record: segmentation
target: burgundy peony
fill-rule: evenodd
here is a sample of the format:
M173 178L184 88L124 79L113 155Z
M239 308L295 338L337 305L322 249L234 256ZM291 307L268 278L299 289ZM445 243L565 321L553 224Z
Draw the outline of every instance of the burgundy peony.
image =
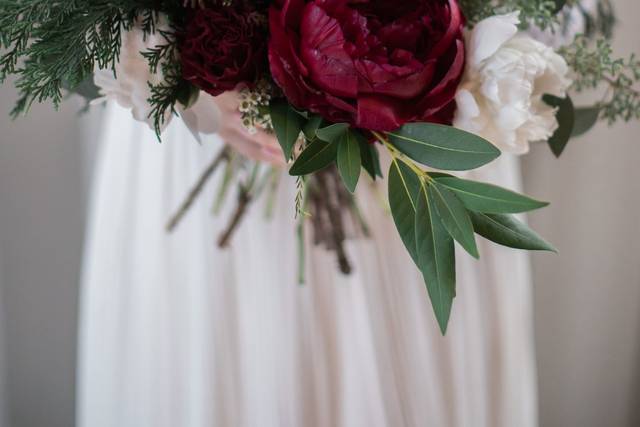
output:
M233 6L199 9L191 14L185 25L185 30L180 39L180 48L183 78L211 95L216 96L226 91L232 90L242 83L250 85L258 79L266 64L266 25L260 23L260 16L251 7L249 1L234 1Z
M454 97L463 72L465 55L462 32L464 20L456 0L274 0L269 13L271 36L269 47L269 61L273 77L294 106L314 112L333 122L347 122L361 128L383 131L393 130L408 122L419 121L450 123L455 109Z

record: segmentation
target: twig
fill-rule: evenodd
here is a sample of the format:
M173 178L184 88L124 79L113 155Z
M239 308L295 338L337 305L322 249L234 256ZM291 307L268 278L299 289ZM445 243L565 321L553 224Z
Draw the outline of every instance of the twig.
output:
M221 248L226 248L229 244L232 236L246 213L248 205L249 205L252 199L250 192L244 186L240 186L238 197L238 204L231 221L226 230L223 232L218 241L218 246Z
M230 155L230 149L226 146L219 153L201 175L197 183L188 195L176 213L172 217L165 227L168 232L173 232L184 216L188 211L202 191L205 185L220 164L224 161L228 160Z
M371 231L369 225L362 212L359 206L355 197L352 197L350 203L351 201L351 209L350 209L352 216L355 220L358 226L359 225L364 237L367 238L371 238Z
M326 208L330 222L331 231L330 229L331 247L336 253L339 267L343 274L348 275L352 273L352 267L348 258L344 247L345 239L344 226L339 204L332 196L338 197L335 194L336 188L330 188L331 184L327 181L327 177L335 174L335 170L328 170L325 177L325 171L321 171L316 174L320 188L321 193L326 197Z

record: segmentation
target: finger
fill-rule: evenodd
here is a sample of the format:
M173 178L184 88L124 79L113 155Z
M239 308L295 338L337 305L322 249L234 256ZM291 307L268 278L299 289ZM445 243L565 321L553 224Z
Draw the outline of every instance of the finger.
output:
M265 140L260 138L257 139L243 129L229 129L228 138L230 145L236 147L238 151L247 157L261 161L266 161L274 165L283 166L286 164L282 151L279 147L264 144Z
M215 97L215 100L219 108L226 113L240 116L241 115L239 111L240 99L239 95L237 91L229 91Z
M245 131L234 127L230 127L221 132L221 137L232 147L245 156L256 159L262 155L262 145L250 137L250 135Z
M225 143L241 154L246 157L254 158L260 155L261 151L261 146L246 138L241 134L234 129L228 129L220 133L220 137L225 141Z
M252 142L260 146L261 150L265 156L269 157L271 164L276 158L279 165L284 165L286 162L283 151L275 136L262 130L258 130L256 134L250 134L246 133L244 137L251 139Z

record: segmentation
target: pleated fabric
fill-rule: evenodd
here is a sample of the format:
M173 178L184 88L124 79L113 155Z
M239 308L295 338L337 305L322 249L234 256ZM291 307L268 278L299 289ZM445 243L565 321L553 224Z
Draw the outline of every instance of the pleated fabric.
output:
M373 427L420 426L527 427L537 425L537 412L529 263L527 254L480 241L481 261L457 251L458 292L446 338L440 335L422 278L410 260L381 201L387 196L385 186L373 187L363 179L359 197L374 238L349 241L348 252L356 270L349 277L339 274L333 255L320 248L307 247L305 286L298 285L294 212L295 182L285 178L278 192L273 219L266 219L264 201L254 203L227 251L216 248L217 235L227 224L229 211L215 217L211 212L219 175L215 177L174 234L167 234L163 227L222 144L214 137L199 146L180 122L174 121L159 144L146 125L132 121L127 112L112 104L106 111L93 187L82 282L79 342L78 425L82 427L200 427L219 426L274 427ZM469 178L488 181L517 190L520 185L518 160L504 155L498 162L469 174Z

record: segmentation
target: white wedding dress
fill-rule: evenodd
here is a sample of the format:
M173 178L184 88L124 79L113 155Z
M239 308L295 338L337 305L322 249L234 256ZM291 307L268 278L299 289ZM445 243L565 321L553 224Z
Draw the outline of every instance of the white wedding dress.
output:
M346 278L338 272L333 255L320 248L308 249L306 285L298 286L293 206L295 191L293 180L283 179L273 220L264 219L262 201L253 205L228 250L217 250L216 240L229 215L213 216L211 210L218 175L172 236L163 227L222 144L212 136L199 146L182 123L175 119L159 143L145 125L131 120L129 112L111 104L107 109L93 187L82 287L79 352L78 427L304 427L416 426L529 427L537 425L537 411L529 265L527 254L479 240L481 262L458 251L458 292L446 338L440 335L422 279L405 251L390 218L367 185L361 185L362 207L373 230L374 239L351 241L347 247L356 271ZM506 155L493 164L469 176L516 189L520 186L518 160Z

